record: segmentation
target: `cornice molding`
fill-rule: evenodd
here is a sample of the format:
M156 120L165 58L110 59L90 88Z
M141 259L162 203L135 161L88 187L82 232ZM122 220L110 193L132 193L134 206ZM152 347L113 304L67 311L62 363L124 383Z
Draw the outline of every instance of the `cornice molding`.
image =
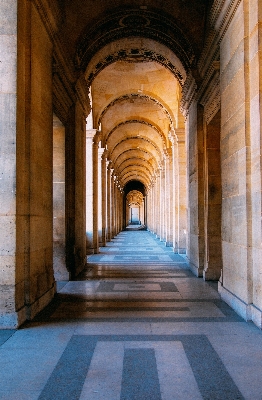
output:
M211 65L214 61L219 60L220 46L221 42L224 37L233 18L242 0L233 0L229 1L223 0L215 0L211 9L208 22L209 27L209 31L205 45L202 53L198 63L198 69L201 77L205 77Z
M82 74L77 81L75 87L77 99L78 99L84 112L86 116L87 117L91 111L91 107L89 95L89 88L86 82L83 74Z
M220 63L221 62L217 61L212 63L210 70L202 84L197 96L199 103L204 106L204 117L206 122L209 123L220 108L221 107L220 88Z
M70 106L78 100L86 116L90 113L91 108L88 96L89 89L83 75L77 79L73 63L66 55L65 46L58 34L58 27L61 16L58 8L54 2L51 7L47 0L31 0L38 12L53 45L53 80L54 84L53 86L55 107L64 120L66 119Z
M73 104L73 100L72 98L66 89L64 84L61 80L59 75L55 74L53 74L53 101L54 111L57 116L65 125L67 121L70 109Z
M180 106L180 110L184 117L187 118L189 110L190 107L197 93L197 85L195 79L192 74L189 74L182 89L182 93Z
M131 37L142 36L156 41L165 45L177 55L184 66L185 70L189 70L195 61L195 55L190 43L182 31L168 15L162 13L161 15L154 11L144 10L131 8L125 9L118 8L112 9L110 14L104 16L87 28L80 43L79 43L76 56L76 64L81 70L85 71L88 64L94 55L103 47L110 43L119 39Z

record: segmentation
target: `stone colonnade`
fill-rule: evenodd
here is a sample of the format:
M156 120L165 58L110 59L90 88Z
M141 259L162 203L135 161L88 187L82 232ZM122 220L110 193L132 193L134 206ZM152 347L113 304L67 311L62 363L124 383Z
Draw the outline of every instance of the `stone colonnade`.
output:
M162 162L158 169L155 172L147 194L147 228L151 231L162 241L168 246L173 247L175 253L186 254L187 221L186 208L186 164L185 129L175 129L169 133L169 137L171 145L163 155Z
M87 183L86 188L86 241L87 254L98 254L100 246L105 246L107 241L109 241L123 229L123 191L111 166L111 162L107 157L107 150L101 147L101 132L91 128L91 130L86 130L86 179Z
M90 112L89 89L82 74L74 76L74 66L59 38L59 27L56 19L55 2L47 3L39 0L25 1L12 0L0 3L0 52L1 56L0 71L0 190L1 194L0 213L0 327L14 328L31 319L50 302L56 291L55 276L73 278L85 267L87 252L97 252L100 244L110 240L123 226L123 195L111 163L102 147L96 130L86 131L86 119ZM262 107L261 95L262 69L262 4L260 0L235 0L228 2L214 0L207 19L207 34L202 54L197 61L198 74L189 70L182 89L181 107L185 120L185 132L178 129L170 132L170 145L152 179L146 198L147 227L177 252L185 252L190 266L196 275L208 279L218 279L221 296L244 318L262 328L262 228L261 221L262 199L261 133ZM65 240L59 242L60 262L59 270L55 270L53 238L54 217L53 194L54 183L53 174L53 113L63 125L65 154L64 163L63 194Z
M189 73L182 90L181 106L186 122L187 188L188 197L187 204L188 232L187 255L191 269L198 276L202 276L206 279L219 279L219 290L221 297L245 319L253 321L257 326L262 327L262 275L261 262L262 258L261 191L262 174L261 157L261 122L262 112L261 89L262 67L261 59L262 45L262 1L241 0L225 3L221 1L214 1L208 17L208 33L205 47L198 63L201 79Z

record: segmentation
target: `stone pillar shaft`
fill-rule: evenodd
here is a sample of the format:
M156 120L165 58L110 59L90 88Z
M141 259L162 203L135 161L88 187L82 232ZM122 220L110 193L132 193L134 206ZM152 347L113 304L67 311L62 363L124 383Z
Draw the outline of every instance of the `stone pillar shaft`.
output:
M97 133L93 141L93 244L94 252L95 254L99 253L99 247L98 226L99 202L99 193L98 189L99 185L99 181L98 176L99 172L98 163L98 153L100 137L98 133Z
M86 187L86 227L87 249L87 253L94 253L94 245L93 236L94 228L93 223L94 225L93 216L93 203L94 199L93 188L92 181L93 183L93 173L94 175L93 169L94 165L93 164L93 139L97 132L95 129L85 131L86 133L86 179L87 182Z
M98 240L99 246L102 246L102 180L103 182L102 175L102 160L103 154L105 149L99 147L98 152Z

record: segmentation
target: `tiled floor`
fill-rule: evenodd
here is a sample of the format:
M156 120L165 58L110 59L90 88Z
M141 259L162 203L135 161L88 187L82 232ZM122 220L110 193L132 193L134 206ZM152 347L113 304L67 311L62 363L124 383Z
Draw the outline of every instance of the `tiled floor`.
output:
M146 231L123 231L99 254L89 257L87 269L73 282L60 282L58 295L52 304L33 321L17 331L0 331L0 399L16 400L76 400L190 400L207 399L212 400L243 399L262 400L262 332L251 323L243 322L219 297L215 285L194 277L188 269L182 257L175 254Z

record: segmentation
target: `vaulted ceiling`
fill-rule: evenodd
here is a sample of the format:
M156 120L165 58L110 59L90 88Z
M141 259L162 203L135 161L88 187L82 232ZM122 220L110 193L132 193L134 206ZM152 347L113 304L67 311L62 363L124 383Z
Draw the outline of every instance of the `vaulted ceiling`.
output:
M74 61L76 70L83 73L90 89L92 100L93 128L101 130L102 146L107 149L107 157L112 163L112 167L122 188L133 182L141 182L147 190L155 174L171 146L169 135L170 130L184 127L184 119L180 112L181 91L189 71L194 71L202 48L205 28L205 19L209 2L204 0L137 0L133 1L119 0L73 0L59 1L61 20L60 35L66 43L67 50Z
M155 172L161 163L164 155L170 144L168 136L171 128L179 123L178 118L179 112L178 105L181 87L176 78L168 69L154 61L148 62L129 62L124 60L115 62L106 67L97 75L92 84L92 100L93 116L95 127L101 129L102 135L102 146L108 149L108 155L122 188L131 180L138 180L148 187Z

